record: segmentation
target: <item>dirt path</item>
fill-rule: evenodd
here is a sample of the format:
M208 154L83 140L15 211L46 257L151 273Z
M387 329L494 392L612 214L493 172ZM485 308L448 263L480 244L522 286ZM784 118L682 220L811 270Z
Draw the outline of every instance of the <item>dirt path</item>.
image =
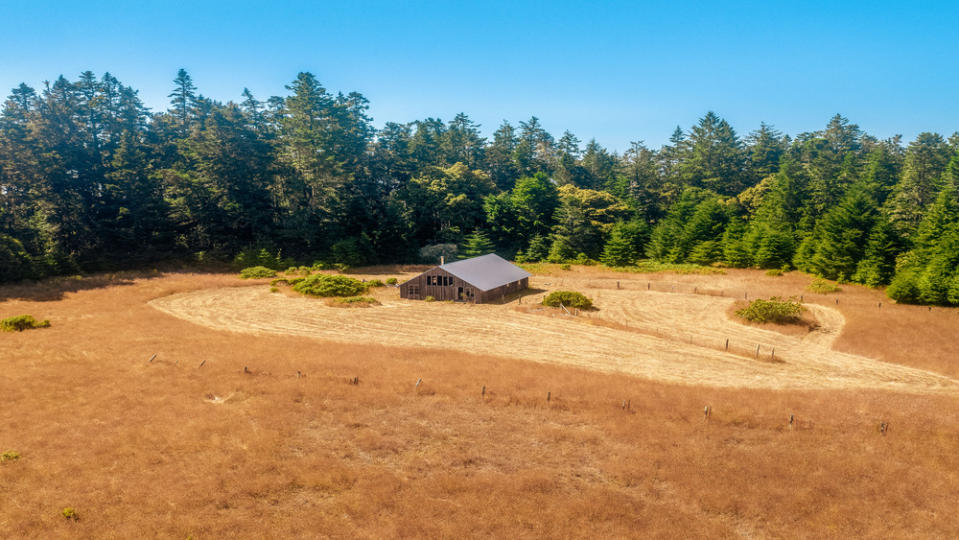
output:
M270 293L266 286L212 289L172 295L151 301L150 305L168 314L214 329L238 332L300 335L340 342L451 349L527 359L537 362L567 364L603 371L618 372L674 383L737 387L780 388L880 388L917 393L959 393L959 381L917 369L832 351L829 346L842 328L842 315L826 307L812 307L824 330L801 339L731 322L724 313L732 299L699 295L599 288L589 291L603 311L580 317L552 317L520 312L511 305L477 305L405 301L397 298L395 289L378 293L384 305L365 309L330 308L318 300ZM594 318L613 322L625 328L604 327ZM543 287L550 278L536 278L531 285ZM725 339L730 339L730 352L724 352ZM765 358L775 348L775 362ZM760 359L751 356L759 344Z

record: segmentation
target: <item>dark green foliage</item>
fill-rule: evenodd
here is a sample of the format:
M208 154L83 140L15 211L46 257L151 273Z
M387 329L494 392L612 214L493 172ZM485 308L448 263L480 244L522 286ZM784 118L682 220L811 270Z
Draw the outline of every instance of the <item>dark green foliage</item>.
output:
M373 263L376 257L372 244L367 236L363 235L357 237L351 237L339 240L332 245L330 251L335 262L348 267L357 267Z
M389 285L396 285L398 282L397 278L393 277L386 279L386 284Z
M50 327L50 321L46 320L38 321L30 315L21 315L0 320L0 331L9 332L20 332L26 330L44 328Z
M554 307L564 306L568 308L591 309L593 305L591 300L581 293L573 291L555 291L548 294L543 301L543 305Z
M8 461L14 461L19 460L21 456L19 452L14 451L10 450L11 451L6 451L0 454L0 463Z
M784 300L778 297L774 297L768 300L762 299L758 299L750 302L748 306L736 311L737 315L747 321L759 323L790 324L795 324L801 322L800 316L804 308L800 303L793 300Z
M269 278L276 277L277 273L275 270L262 266L255 266L242 269L239 276L243 279L250 279Z
M273 251L266 248L248 248L239 252L234 259L234 265L241 268L245 268L257 266L264 267L274 270L279 271L285 268L295 268L293 258L284 258L279 250Z
M369 284L347 276L337 275L316 274L305 278L293 285L293 290L309 296L324 297L348 297L357 296L367 291Z
M39 277L36 272L30 256L21 242L7 235L0 234L0 277L0 281L18 281L27 278L32 278Z
M459 251L459 258L464 259L476 257L494 252L494 247L487 234L481 231L475 231L467 236Z
M368 287L375 288L382 287L386 285L380 280L378 279L372 279L366 282L366 283ZM395 282L395 278L391 278L389 279L394 279L394 284Z
M311 73L298 73L282 95L259 100L246 89L240 105L203 98L185 69L172 80L169 110L150 112L135 91L108 74L81 73L74 81L59 76L39 91L22 84L13 89L0 110L0 283L59 274L142 266L165 259L211 262L235 261L237 269L259 266L281 271L297 260L328 260L314 270L392 263L453 261L459 244L465 257L495 251L526 261L589 262L598 258L611 265L629 264L643 253L661 263L773 268L796 266L818 275L879 286L892 282L890 294L905 301L953 304L959 296L952 229L959 218L953 191L959 179L957 139L924 132L906 146L897 138L878 140L837 114L820 130L788 137L765 123L742 140L725 119L710 111L686 130L677 127L667 144L656 150L635 141L621 155L568 131L555 139L535 116L515 126L505 121L487 142L476 123L463 113L446 122L435 117L374 129L367 100L360 93L328 91Z

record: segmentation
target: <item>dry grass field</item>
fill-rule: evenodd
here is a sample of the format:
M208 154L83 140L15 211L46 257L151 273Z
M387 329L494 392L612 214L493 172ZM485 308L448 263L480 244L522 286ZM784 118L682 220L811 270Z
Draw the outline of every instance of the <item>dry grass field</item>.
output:
M775 278L754 271L730 271L724 275L624 274L577 267L568 272L545 266L533 280L535 293L499 306L401 302L392 288L375 291L383 305L365 309L337 309L221 274L133 274L0 287L0 318L25 313L52 321L49 329L0 335L0 452L17 451L21 458L0 463L0 536L29 538L468 537L956 537L959 533L959 400L955 310L890 305L879 292L852 286L829 296L804 291L811 278L794 273ZM820 327L804 335L736 323L725 315L731 301L770 296L802 296ZM579 290L594 298L599 310L570 317L533 306L542 292L563 288ZM64 519L65 507L74 507L80 520ZM377 268L375 276L402 275Z

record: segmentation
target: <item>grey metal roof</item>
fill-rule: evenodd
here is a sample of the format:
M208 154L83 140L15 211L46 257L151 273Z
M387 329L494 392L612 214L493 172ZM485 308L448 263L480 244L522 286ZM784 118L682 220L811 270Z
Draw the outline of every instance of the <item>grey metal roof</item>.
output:
M484 291L490 290L531 276L531 274L495 254L489 254L441 265L440 268Z

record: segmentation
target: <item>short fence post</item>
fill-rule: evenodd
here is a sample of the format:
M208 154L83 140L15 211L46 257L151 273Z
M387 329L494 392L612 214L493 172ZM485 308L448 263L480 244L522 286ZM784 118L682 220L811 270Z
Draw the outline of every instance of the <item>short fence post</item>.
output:
M761 345L757 344L756 352L756 356L757 360L759 358L760 346Z
M725 351L728 352L729 348L729 341L728 337L725 341Z

